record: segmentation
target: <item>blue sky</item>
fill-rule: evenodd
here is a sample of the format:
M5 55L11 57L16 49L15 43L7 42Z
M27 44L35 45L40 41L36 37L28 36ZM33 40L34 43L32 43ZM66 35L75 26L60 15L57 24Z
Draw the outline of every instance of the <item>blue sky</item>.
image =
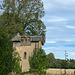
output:
M75 0L41 0L44 2L44 6L45 14L46 14L42 19L42 20L46 26L46 32L47 30L46 35L46 42L44 46L43 47L44 51L45 49L46 54L49 54L50 52L54 53L55 57L55 58L64 59L65 59L65 55L63 54L65 54L65 50L66 50L68 54L68 58L75 59Z

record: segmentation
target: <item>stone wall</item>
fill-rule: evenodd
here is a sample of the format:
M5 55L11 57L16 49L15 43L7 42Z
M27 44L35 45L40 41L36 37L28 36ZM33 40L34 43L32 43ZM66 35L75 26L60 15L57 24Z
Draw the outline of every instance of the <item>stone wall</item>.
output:
M35 49L35 43L36 43L36 46L38 46L37 48L39 47L39 48L42 47L41 41L38 42L31 42L31 45L28 46L22 46L20 42L13 42L13 47L16 48L16 52L18 52L21 58L21 61L20 64L22 66L22 72L26 72L26 71L29 71L29 69L30 67L29 67L29 56L33 55L33 50ZM24 57L24 53L26 54L26 57ZM39 45L39 46L38 45ZM26 52L26 53L25 52Z
M46 72L50 74L57 75L67 74L70 75L75 75L74 72L75 74L75 69L47 69Z

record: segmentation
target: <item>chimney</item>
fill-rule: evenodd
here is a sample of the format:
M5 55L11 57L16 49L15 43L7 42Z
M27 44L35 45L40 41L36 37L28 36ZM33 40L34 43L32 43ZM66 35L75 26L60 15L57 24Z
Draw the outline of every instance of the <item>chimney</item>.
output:
M17 33L17 36L20 36L20 33Z

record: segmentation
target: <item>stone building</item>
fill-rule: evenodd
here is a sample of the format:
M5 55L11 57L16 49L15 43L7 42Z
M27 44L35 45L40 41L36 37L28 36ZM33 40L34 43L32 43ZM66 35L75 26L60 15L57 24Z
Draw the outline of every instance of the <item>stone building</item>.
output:
M16 52L18 52L21 58L21 60L20 64L22 67L22 72L30 71L29 70L30 67L29 66L29 56L30 56L33 54L33 50L37 50L37 49L42 47L43 43L42 41L42 37L40 36L30 36L26 34L25 33L22 37L19 33L12 39L13 43L13 48L17 49L16 50Z

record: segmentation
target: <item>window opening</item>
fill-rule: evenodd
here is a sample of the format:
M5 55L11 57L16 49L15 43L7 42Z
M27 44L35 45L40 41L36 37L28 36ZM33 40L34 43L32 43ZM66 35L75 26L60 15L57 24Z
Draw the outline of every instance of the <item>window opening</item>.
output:
M24 59L28 58L27 57L27 53L25 51L24 53Z

